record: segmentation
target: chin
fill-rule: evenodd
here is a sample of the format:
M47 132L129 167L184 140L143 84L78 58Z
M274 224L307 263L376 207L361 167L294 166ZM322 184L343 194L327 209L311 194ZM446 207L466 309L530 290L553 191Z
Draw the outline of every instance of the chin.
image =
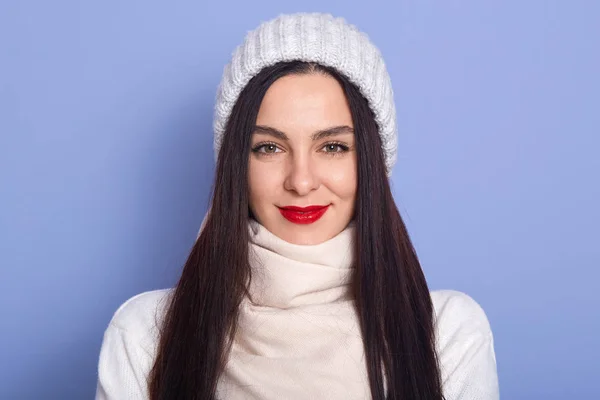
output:
M280 225L279 230L282 234L281 238L290 243L301 245L316 245L324 242L336 236L337 232L332 231L331 223L324 221L321 225L318 221L312 224L308 224L304 225L300 224L295 224L285 220L283 225Z

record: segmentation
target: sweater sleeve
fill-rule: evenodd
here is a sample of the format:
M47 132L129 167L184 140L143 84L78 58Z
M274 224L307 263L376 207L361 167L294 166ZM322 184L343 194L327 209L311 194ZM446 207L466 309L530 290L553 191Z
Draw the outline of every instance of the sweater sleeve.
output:
M499 400L499 390L493 337L489 322L482 308L470 297L464 293L453 291L444 291L438 294L436 307L437 315L438 355L440 363L443 387L446 400Z
M96 393L96 400L148 399L147 381L147 373L151 367L152 358L131 336L127 331L111 323L105 332L101 349L98 370L98 379Z
M147 385L149 373L154 363L158 338L157 324L161 319L170 290L157 290L139 294L126 301L117 309L105 331L100 351L98 366L98 377L96 391L96 400L127 400L148 399L149 395Z

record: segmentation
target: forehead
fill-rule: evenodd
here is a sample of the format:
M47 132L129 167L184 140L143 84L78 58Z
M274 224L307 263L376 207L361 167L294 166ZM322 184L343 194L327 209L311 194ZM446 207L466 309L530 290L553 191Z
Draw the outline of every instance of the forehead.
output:
M345 125L352 127L352 115L343 89L337 80L329 75L318 73L289 75L281 78L274 82L267 91L260 106L256 124L271 126L285 132L289 135L300 134L310 134L318 130L325 129L332 126Z

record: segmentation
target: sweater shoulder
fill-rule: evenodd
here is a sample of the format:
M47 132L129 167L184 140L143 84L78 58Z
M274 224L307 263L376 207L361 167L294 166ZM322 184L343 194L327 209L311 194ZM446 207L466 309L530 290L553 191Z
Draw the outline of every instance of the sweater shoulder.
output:
M172 294L173 289L161 289L140 293L128 299L119 306L112 317L109 326L114 327L135 336L146 336L152 333L156 335L161 324L167 307Z
M493 336L488 319L482 307L470 296L461 292L450 290L443 290L430 293L435 311L434 316L437 355L439 361L441 378L445 399L482 399L497 400L499 396L498 381Z
M435 319L435 325L438 336L441 340L459 335L479 335L486 336L491 335L491 329L489 321L486 314L480 304L467 294L459 291L451 290L440 290L431 292L431 296L434 309Z

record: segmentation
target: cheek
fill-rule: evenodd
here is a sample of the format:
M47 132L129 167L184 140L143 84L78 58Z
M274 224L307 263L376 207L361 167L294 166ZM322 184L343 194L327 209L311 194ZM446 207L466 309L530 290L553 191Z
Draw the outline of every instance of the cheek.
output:
M255 162L251 159L249 162L248 178L249 188L249 199L251 208L255 209L259 209L266 203L272 204L276 193L278 192L278 178L277 174L273 173L273 167L265 163Z
M327 176L328 185L335 194L340 198L344 200L354 201L357 189L357 181L356 162L348 162L347 164L338 166L338 168L333 168L329 169L330 173Z

